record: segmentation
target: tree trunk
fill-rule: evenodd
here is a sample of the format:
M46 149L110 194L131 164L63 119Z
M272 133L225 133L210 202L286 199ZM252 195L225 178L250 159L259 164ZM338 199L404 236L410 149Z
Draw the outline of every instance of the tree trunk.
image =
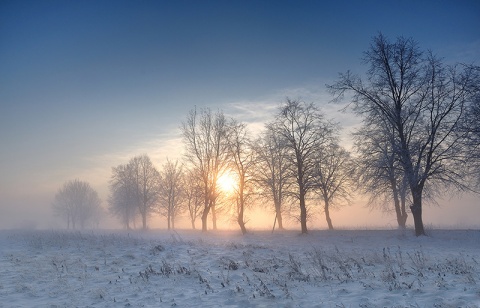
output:
M206 232L207 230L207 222L210 206L209 208L208 206L204 208L201 219L202 221L202 232Z
M247 232L244 220L243 219L243 210L242 208L238 216L237 221L241 229L242 233L242 234L246 234Z
M406 218L403 212L402 211L400 201L399 199L397 190L395 189L393 194L394 196L394 205L398 227L403 229L407 226L405 226Z
M213 205L211 206L212 214L212 224L213 230L217 230L217 221L215 205Z
M283 221L282 216L280 211L278 211L276 215L277 215L276 218L277 216L278 228L280 230L284 230L283 223Z
M283 230L283 222L281 212L281 206L277 201L275 205L276 218L278 222L278 228L279 230Z
M406 228L406 223L408 215L406 211L406 194L405 190L402 190L401 193L400 197L401 203L401 221L400 219L401 224L399 224L400 227L404 229Z
M242 233L242 234L246 234L247 232L245 225L244 219L244 204L243 195L241 192L240 195L238 202L237 200L238 212L237 210L238 214L237 221L241 229Z
M403 189L401 192L397 187L397 182L394 175L391 175L390 179L390 183L393 195L394 205L398 227L403 229L407 226L405 226L406 220L405 206L403 203L403 210L400 202L400 198L399 196L400 194L403 198L402 199L403 202L405 197L405 193L402 194Z
M307 227L307 215L305 199L305 195L304 193L300 193L300 216L301 228L301 232L302 234L306 234L308 232Z
M410 208L413 216L416 236L420 236L425 235L425 233L422 218L422 190L421 188L412 189L413 204Z
M173 215L173 211L171 206L169 206L168 221L168 230L174 229Z
M326 220L328 225L329 230L333 230L334 229L331 218L330 219L329 206L329 200L326 198L324 198L325 206L324 208Z
M195 230L196 229L195 224L195 216L190 206L191 205L189 200L189 214L191 222L192 228L193 229Z
M147 229L147 219L146 215L147 217L146 213L142 213L142 229L145 230Z

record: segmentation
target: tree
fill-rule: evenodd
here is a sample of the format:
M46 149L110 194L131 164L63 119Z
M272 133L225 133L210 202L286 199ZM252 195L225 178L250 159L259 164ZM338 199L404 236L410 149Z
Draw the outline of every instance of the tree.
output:
M136 197L136 192L133 173L132 165L128 164L124 164L116 167L112 167L112 175L110 181L109 213L119 218L126 229L130 229L130 223L134 221L138 213L138 203Z
M199 174L197 170L193 169L187 169L185 178L184 187L185 202L189 217L192 225L192 229L197 229L195 224L197 217L201 216L201 210L205 199L203 195L202 182Z
M210 109L201 109L199 115L195 109L190 111L185 122L182 125L183 138L186 149L186 158L193 168L198 171L202 180L202 185L204 200L204 204L202 216L202 231L207 231L207 220L210 209L212 212L213 228L216 229L216 215L215 208L218 195L217 188L217 181L219 176L227 166L228 152L227 132L228 128L227 120L222 111L213 114Z
M466 136L467 144L465 156L468 158L468 164L470 168L470 173L472 176L472 182L476 184L477 192L480 187L480 81L474 81L471 87L473 92L475 93L472 101L467 108L467 111L459 130L459 134ZM469 68L479 74L480 72L480 66L469 66Z
M179 215L183 208L182 208L184 196L184 182L183 166L176 160L174 163L167 159L167 161L163 166L160 176L160 190L159 207L158 209L159 213L167 218L167 223L168 229L175 229L175 218Z
M381 130L386 126L382 125L375 125L375 120L366 121L361 128L355 132L355 148L358 154L357 163L359 169L357 172L358 177L357 181L363 192L370 195L369 205L374 206L379 206L387 211L392 208L388 205L392 199L396 215L397 223L400 228L405 228L408 215L406 208L406 201L408 190L408 184L398 156L394 151L397 147L395 144L395 138L392 132L384 132L378 135L378 130Z
M315 164L315 179L316 185L315 190L321 197L324 203L324 211L329 230L333 230L333 226L330 214L330 209L335 206L340 206L342 201L348 203L352 193L352 188L354 185L354 166L350 157L350 153L340 146L336 140L331 140L326 146L322 146L317 149L316 154L317 158Z
M282 106L273 123L272 126L277 134L286 141L286 147L288 150L288 157L291 175L295 177L296 187L296 191L290 191L299 201L301 230L302 233L307 233L307 212L306 199L307 195L315 186L316 161L317 159L316 153L320 148L328 143L332 135L332 124L326 121L323 114L312 104L307 104L294 100L287 99L287 103Z
M271 126L267 126L264 134L257 139L254 146L255 152L255 159L254 180L259 189L261 196L265 199L273 201L275 215L275 221L278 221L278 229L284 230L282 213L284 210L283 205L286 198L286 193L290 187L291 183L289 173L289 167L287 161L287 154L286 141L276 134L274 130Z
M86 182L75 179L76 180L66 182L59 190L56 195L53 205L53 210L55 214L67 220L67 228L70 228L70 223L74 230L78 224L83 229L90 220L95 219L101 208L101 201L96 191Z
M132 176L132 186L138 211L142 218L142 227L145 231L147 228L147 218L155 209L159 196L159 189L160 175L156 168L153 165L150 159L147 155L140 155L132 158L129 162L129 168L131 168Z
M347 91L353 93L354 109L358 114L381 119L378 133L393 132L395 140L395 150L408 183L412 199L411 211L414 219L415 231L417 236L425 234L422 215L422 202L425 188L427 184L431 187L454 187L460 190L468 189L468 182L464 175L466 171L465 159L463 148L465 144L465 135L456 133L467 106L475 96L472 84L478 83L478 73L465 66L448 66L429 52L422 52L414 40L400 37L393 43L381 34L374 38L369 50L365 53L364 60L370 66L365 80L348 72L340 75L339 81L329 87L338 100Z
M244 218L244 214L247 203L248 194L247 193L248 187L251 182L251 170L254 166L253 151L251 148L251 144L245 124L234 121L230 124L228 139L229 156L231 161L232 168L236 174L237 184L235 191L236 201L237 208L236 206L237 221L243 234L247 232Z

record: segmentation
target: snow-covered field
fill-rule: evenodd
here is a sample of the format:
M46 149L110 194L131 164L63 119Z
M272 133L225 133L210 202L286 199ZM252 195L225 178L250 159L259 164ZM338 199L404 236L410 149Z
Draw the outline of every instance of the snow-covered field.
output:
M399 230L312 231L307 235L299 235L298 231L275 232L257 231L244 236L234 231L200 233L192 231L152 231L146 232L100 231L69 232L65 231L0 231L0 307L239 307L480 307L480 230L431 230L428 237L415 237L412 230L403 231Z

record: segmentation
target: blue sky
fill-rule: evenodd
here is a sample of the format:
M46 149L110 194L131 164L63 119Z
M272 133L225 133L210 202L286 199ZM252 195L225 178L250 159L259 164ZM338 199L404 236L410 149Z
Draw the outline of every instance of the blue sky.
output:
M335 79L338 73L349 70L360 72L364 69L361 62L362 53L368 48L371 38L380 31L392 39L401 35L415 38L423 49L428 49L452 62L480 63L480 1L90 1L47 0L41 1L15 1L1 0L0 8L0 227L18 212L32 212L34 217L49 216L49 207L57 188L68 179L80 178L92 183L106 200L110 168L124 162L133 155L147 153L154 157L158 166L166 156L174 156L182 150L178 143L180 123L194 106L220 108L245 121L253 122L267 119L271 111L271 106L281 102L286 95L316 102L334 113L336 107L325 105L329 99L323 86Z

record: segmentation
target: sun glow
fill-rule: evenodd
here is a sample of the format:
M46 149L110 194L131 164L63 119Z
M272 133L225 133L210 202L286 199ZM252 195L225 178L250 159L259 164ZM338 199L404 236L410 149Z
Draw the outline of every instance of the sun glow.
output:
M232 173L228 172L226 172L218 178L217 182L218 186L223 192L228 193L233 193L237 187L237 183L235 177Z

